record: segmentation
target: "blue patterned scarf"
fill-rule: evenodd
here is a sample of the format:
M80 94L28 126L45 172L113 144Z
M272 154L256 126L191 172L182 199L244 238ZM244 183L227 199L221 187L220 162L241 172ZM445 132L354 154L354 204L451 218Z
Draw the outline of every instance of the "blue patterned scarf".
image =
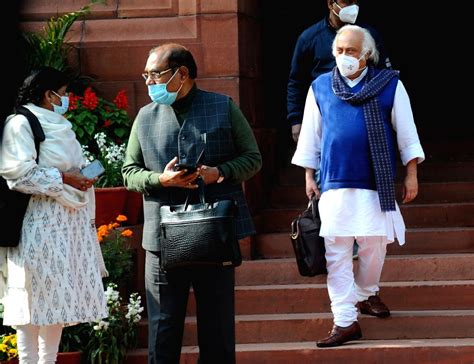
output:
M365 78L363 87L359 92L355 93L347 86L339 72L336 66L334 67L332 77L332 88L336 96L340 99L347 102L352 105L362 105L367 129L370 149L378 194L382 211L395 211L395 197L394 180L386 135L383 121L383 117L379 102L377 97L393 77L399 77L399 72L385 69L376 74L373 67L369 66L367 74Z

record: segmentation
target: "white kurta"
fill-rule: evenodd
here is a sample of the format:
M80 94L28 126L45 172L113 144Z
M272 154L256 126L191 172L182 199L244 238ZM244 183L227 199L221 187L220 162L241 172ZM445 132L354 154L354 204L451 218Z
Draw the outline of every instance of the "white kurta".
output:
M386 236L388 241L393 242L396 237L402 246L405 242L405 225L397 204L396 211L385 212L381 211L377 192L372 190L348 188L330 190L323 192L319 204L319 208L321 219L321 226L320 235L325 237L344 236ZM392 125L397 137L397 142L403 166L416 157L421 164L425 157L417 132L408 95L401 81L398 81L391 116ZM321 114L314 95L312 87L310 87L307 95L301 131L296 151L292 159L292 163L299 166L316 170L320 168L321 147L322 125ZM356 80L343 79L351 87L357 85L365 76L368 71L364 71Z
M6 294L2 301L4 305L4 325L33 324L38 325L67 324L94 321L107 316L107 306L99 267L101 258L97 250L97 238L94 225L90 223L93 215L93 190L82 192L63 185L59 171L65 171L73 167L80 167L83 163L81 149L69 122L61 116L46 109L29 104L28 108L38 117L47 138L40 146L39 164L35 162L36 154L32 133L27 120L22 116L17 116L7 121L3 135L0 159L0 173L6 178L10 188L32 194L24 219L21 238L18 247L8 249L8 272Z

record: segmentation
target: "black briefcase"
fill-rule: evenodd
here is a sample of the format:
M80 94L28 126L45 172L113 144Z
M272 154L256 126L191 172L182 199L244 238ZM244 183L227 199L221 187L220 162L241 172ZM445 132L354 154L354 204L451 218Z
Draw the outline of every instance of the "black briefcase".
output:
M235 222L236 204L234 200L223 200L212 202L205 202L204 197L203 186L199 187L200 203L196 204L188 204L189 196L185 204L173 206L162 205L160 209L161 220L160 224L162 236L160 266L165 271L180 267L191 267L207 265L220 266L239 266L242 261L240 247L237 239Z
M291 222L291 241L295 255L299 273L303 276L315 276L319 274L327 274L325 252L324 238L319 236L321 222L318 209L318 200L313 198L306 209L296 218Z

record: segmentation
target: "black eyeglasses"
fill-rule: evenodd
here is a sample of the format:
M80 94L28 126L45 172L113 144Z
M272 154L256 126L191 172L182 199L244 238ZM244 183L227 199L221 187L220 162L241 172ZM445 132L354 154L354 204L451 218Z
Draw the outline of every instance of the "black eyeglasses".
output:
M149 78L154 81L158 81L161 77L164 74L169 72L173 70L173 68L168 68L168 69L161 71L155 71L145 72L141 75L145 81Z

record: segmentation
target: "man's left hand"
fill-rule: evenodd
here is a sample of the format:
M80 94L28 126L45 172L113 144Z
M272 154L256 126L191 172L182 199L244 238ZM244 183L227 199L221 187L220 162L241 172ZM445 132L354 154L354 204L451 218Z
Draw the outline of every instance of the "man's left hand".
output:
M402 203L408 203L415 199L418 193L418 185L417 176L409 175L408 174L405 178L403 188L403 193L402 197L403 199Z
M217 167L212 167L204 165L200 165L202 166L198 167L198 172L202 179L206 185L209 184L216 183L219 177L219 171Z

